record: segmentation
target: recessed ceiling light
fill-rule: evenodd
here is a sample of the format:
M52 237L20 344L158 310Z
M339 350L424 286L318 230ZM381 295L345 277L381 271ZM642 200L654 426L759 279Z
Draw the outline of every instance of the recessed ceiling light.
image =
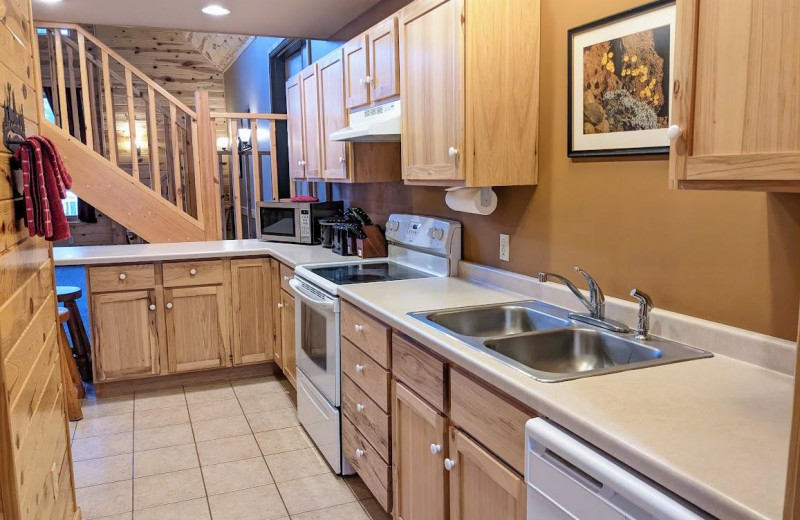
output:
M207 6L202 9L202 12L209 15L217 16L221 16L229 14L230 10L219 5L213 4Z

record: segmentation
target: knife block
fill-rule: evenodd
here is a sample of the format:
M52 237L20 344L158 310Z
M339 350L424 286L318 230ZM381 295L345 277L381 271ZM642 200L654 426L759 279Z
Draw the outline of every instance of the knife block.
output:
M367 237L366 238L357 240L357 253L360 258L380 258L388 256L388 249L387 242L383 233L377 225L369 225L362 228Z

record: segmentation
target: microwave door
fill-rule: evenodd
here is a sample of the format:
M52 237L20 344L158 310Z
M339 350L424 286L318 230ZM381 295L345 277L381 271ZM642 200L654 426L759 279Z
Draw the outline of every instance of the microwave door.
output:
M300 225L296 210L292 207L260 207L260 235L265 238L278 241L290 241L295 242L299 232Z

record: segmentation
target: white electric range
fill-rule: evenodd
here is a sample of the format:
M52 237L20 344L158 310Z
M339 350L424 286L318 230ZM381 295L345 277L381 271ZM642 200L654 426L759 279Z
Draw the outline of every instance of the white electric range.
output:
M296 296L296 320L297 399L299 420L336 473L349 474L354 472L350 464L343 458L341 442L341 358L339 302L338 288L343 285L362 283L387 283L387 291L392 281L456 275L461 254L461 224L455 221L415 215L395 214L390 216L386 228L389 257L376 259L350 259L335 263L302 265L295 268L295 276L289 283Z

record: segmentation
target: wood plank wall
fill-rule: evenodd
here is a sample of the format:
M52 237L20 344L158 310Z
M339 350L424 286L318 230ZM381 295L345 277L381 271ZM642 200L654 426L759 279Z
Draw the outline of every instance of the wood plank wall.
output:
M0 144L0 291L0 517L4 520L49 519L69 519L75 517L76 511L71 455L68 446L68 427L63 397L63 386L56 343L57 322L52 255L50 244L40 238L28 238L24 223L14 209L9 150ZM0 0L0 17L4 17L4 27L0 27L0 97L5 105L12 101L5 96L10 85L18 107L23 106L28 136L37 133L41 90L34 59L36 52L36 37L33 29L30 0Z

